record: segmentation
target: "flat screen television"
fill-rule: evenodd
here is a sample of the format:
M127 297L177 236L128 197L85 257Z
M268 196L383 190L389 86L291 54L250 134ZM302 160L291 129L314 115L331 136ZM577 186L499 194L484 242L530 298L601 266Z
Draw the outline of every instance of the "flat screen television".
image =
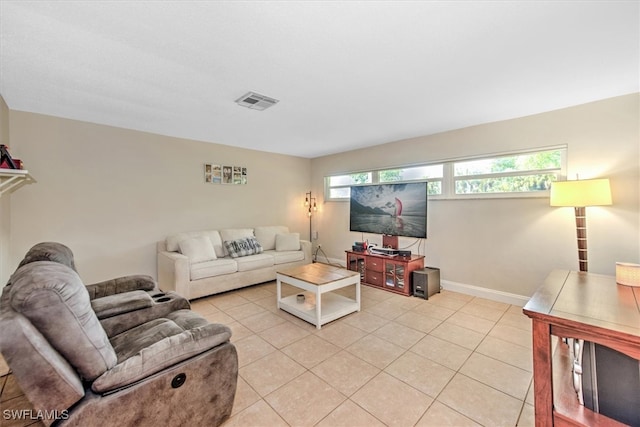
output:
M355 186L350 187L350 231L368 233L419 238L426 238L427 210L427 182L418 182L414 183L392 183Z

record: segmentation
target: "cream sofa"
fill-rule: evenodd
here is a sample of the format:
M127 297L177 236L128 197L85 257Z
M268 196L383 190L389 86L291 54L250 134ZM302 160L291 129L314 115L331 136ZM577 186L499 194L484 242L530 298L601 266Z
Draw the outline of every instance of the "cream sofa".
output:
M276 271L287 268L311 263L311 242L299 239L299 233L290 233L286 226L262 226L253 228L210 230L186 232L170 235L163 241L157 242L157 259L158 287L164 291L173 291L190 300L276 279Z

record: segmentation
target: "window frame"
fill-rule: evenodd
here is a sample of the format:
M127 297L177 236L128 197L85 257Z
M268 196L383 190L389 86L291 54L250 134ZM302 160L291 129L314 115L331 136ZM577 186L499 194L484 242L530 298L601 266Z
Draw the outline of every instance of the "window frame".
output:
M349 197L330 197L331 190L337 188L349 188L356 185L372 185L380 183L396 183L425 181L430 182L440 182L441 194L429 194L429 200L492 199L515 198L542 198L549 197L549 189L545 190L518 192L456 193L455 190L457 181L515 176L525 176L545 174L556 174L556 181L566 180L567 158L568 145L558 145L538 148L449 159L430 162L369 170L364 170L333 174L325 177L324 182L324 201L349 201ZM541 153L550 151L560 151L560 168L533 169L521 171L493 172L468 175L455 176L455 164L467 161L496 159L521 155ZM433 166L442 165L442 177L408 180L388 181L380 182L380 173L385 171ZM371 183L330 186L330 181L332 177L351 175L364 173L371 173Z

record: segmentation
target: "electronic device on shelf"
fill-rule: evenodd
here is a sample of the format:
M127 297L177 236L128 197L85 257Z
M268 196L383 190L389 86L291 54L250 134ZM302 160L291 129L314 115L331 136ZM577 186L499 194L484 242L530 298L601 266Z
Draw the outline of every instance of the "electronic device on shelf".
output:
M374 247L369 250L370 254L389 256L396 256L400 253L397 249L378 247Z

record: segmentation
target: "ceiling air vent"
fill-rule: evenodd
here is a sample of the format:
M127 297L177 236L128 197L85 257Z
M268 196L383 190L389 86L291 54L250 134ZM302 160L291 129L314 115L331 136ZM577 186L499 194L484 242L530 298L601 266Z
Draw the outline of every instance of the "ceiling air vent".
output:
M238 105L257 110L264 110L274 105L279 102L278 100L262 95L253 92L249 92L244 95L235 101Z

